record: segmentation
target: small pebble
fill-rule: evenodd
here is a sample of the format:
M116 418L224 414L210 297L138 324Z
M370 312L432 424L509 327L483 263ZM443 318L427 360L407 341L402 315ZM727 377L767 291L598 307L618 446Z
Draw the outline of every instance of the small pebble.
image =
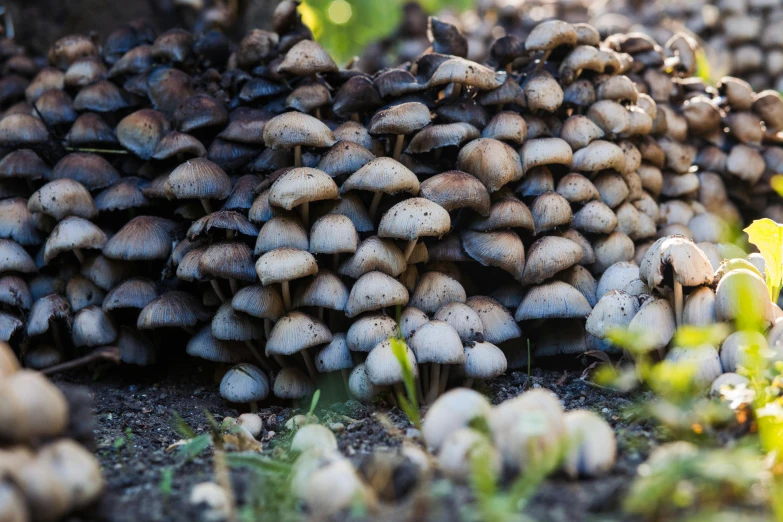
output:
M340 433L344 431L345 427L343 423L330 423L328 426L330 430L336 433Z
M406 438L417 439L421 438L421 433L418 429L412 428L408 428L405 434Z

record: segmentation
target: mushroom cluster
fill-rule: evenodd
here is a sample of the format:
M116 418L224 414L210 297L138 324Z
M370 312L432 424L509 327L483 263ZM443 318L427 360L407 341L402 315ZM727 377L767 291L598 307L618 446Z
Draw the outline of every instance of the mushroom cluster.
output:
M74 428L68 424L83 420L62 392L37 371L20 369L18 361L8 345L0 342L0 520L19 522L48 522L62 519L65 515L88 506L97 499L104 487L100 465L90 451L66 435ZM90 425L79 429L91 430Z
M293 0L276 7L271 31L253 30L237 44L216 30L197 35L178 29L157 35L144 23L132 23L99 44L81 34L65 37L50 49L46 66L3 39L0 187L0 337L18 347L27 366L52 369L64 360L107 358L145 366L185 345L187 354L230 366L221 379L220 392L228 401L253 405L270 395L298 401L312 393L319 378L333 374L363 402L402 384L403 373L392 337L404 338L409 367L418 378L422 398L432 402L453 383L467 385L527 365L528 339L537 357L611 349L595 309L605 296L623 292L636 306L617 305L630 322L644 295L655 294L662 281L643 275L640 265L657 238L680 234L694 239L714 266L737 254L724 244L727 227L769 192L758 181L775 166L777 147L769 147L783 102L775 92L755 94L740 80L726 78L716 91L691 78L696 66L696 41L678 33L662 47L641 33L602 35L591 25L552 20L532 26L524 41L509 34L490 44L486 64L468 59L472 39L450 23L429 19L429 47L405 64L371 72L339 68L302 22ZM674 279L671 303L656 296L657 307L679 320L689 296L681 289L710 283Z

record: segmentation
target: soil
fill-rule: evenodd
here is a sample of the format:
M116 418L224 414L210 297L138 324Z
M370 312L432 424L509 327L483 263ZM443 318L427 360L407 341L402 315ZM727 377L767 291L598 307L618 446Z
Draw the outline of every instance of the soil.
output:
M226 416L235 416L242 412L220 398L211 365L190 362L166 368L131 372L121 368L111 368L96 375L83 370L56 376L54 380L61 386L84 385L93 396L95 451L102 464L107 490L96 506L69 519L75 522L112 521L195 521L203 514L189 503L190 490L196 483L213 480L212 455L208 449L189 462L168 447L183 438L174 427L172 417L176 413L197 433L208 433L207 411L219 422ZM610 475L599 479L574 481L555 475L544 483L525 512L538 521L599 520L606 521L627 520L621 509L620 502L632 476L655 442L650 426L633 422L627 410L640 397L629 397L594 387L580 379L580 371L554 371L537 368L529 382L526 374L515 372L480 388L495 404L520 394L530 386L550 389L558 395L565 409L584 408L598 412L616 429L619 446L618 464ZM315 411L321 423L335 428L340 450L358 465L367 454L384 447L398 446L406 437L417 436L404 414L397 409L382 405L364 406L355 401L329 403L331 390L327 390ZM446 492L431 487L426 508L426 520L459 520L460 512L470 507L470 493L466 487L453 487ZM266 454L273 455L287 431L284 425L294 414L307 412L308 403L303 410L284 406L271 406L258 410L264 421L264 432L260 437ZM410 503L404 500L373 515L376 520L412 520ZM233 470L232 479L240 506L247 491L248 472ZM169 494L162 484L167 473L173 476ZM423 516L419 508L415 516Z

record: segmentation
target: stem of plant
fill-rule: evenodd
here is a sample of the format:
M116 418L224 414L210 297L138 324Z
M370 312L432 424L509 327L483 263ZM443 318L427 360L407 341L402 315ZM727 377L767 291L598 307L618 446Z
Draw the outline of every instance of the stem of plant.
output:
M256 401L251 401L249 404L249 406L252 414L253 413L257 413L258 411L258 405Z
M339 267L340 253L334 253L333 256L333 262L332 260L333 267L333 271L336 275L338 273Z
M93 351L93 352L82 357L78 358L46 368L41 372L46 375L50 375L64 371L80 367L95 361L104 360L112 362L116 364L120 364L120 349L117 347L111 347Z
M348 369L341 369L342 380L343 380L345 390L349 398L351 395L349 385L349 379L350 375L348 371Z
M302 163L302 155L301 146L296 146L294 149L294 161L295 167L301 167Z
M539 60L539 61L536 65L535 70L537 71L541 69L544 65L549 57L551 53L551 50L546 50L542 55Z
M683 305L683 289L681 283L675 279L674 282L674 302L676 325L679 329L682 323Z
M444 394L447 387L450 370L451 365L445 365L441 373L440 380L440 384L438 392L438 396Z
M216 294L221 301L221 302L225 302L227 299L221 288L218 280L216 279L211 279L210 282L211 285Z
M380 202L383 194L382 192L375 192L370 205L368 211L370 218L374 221L377 211Z
M231 278L230 280L229 278L229 284L232 295L235 295L239 289L238 287L238 283L236 279Z
M85 258L83 253L80 249L76 248L72 251L80 264L84 264Z
M306 203L303 203L300 210L301 214L301 218L304 226L306 229L309 228L309 202L304 202Z
M253 356L262 368L270 374L274 373L274 370L267 360L262 356L256 347L250 340L246 341L245 340L245 344Z
M416 246L417 242L417 239L416 239L408 241L404 253L404 257L406 261L407 262Z
M291 309L291 304L290 287L288 281L284 281L281 283L282 291L282 296L285 310L287 311Z
M212 213L212 209L211 202L207 199L201 198L203 199L200 199L201 204L207 215Z
M265 318L264 321L264 330L266 339L268 339L270 335L272 327L272 321L269 319Z
M397 135L393 152L393 159L399 160L402 152L404 139L404 135Z

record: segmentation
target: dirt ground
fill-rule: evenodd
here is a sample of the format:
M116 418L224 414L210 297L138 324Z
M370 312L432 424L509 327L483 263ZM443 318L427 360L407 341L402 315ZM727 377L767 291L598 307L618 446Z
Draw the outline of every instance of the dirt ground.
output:
M75 522L184 521L199 520L199 513L187 502L193 484L212 479L212 462L210 449L187 463L179 454L165 450L181 437L173 427L172 417L176 411L198 434L209 431L205 411L209 411L217 420L242 413L220 398L211 365L189 361L183 365L141 371L113 368L96 374L83 371L56 376L55 381L61 385L85 385L94 398L96 452L102 464L107 488L98 505L70 519ZM579 379L580 371L551 371L539 368L533 371L530 386L548 388L556 393L566 409L587 408L599 413L616 429L619 442L619 460L612 474L602 479L575 481L556 476L546 481L525 511L537 521L600 520L604 521L627 520L618 506L630 479L655 442L650 426L634 422L628 410L632 398L592 387ZM337 434L340 451L358 463L367 454L378 448L399 445L411 432L407 419L398 409L381 406L364 406L354 401L329 403L328 392L315 411L325 425L343 424ZM425 519L457 521L471 498L466 487L457 487L447 493L432 491ZM269 454L287 431L283 425L293 415L303 411L281 406L269 406L259 411L264 421L264 451ZM517 395L528 388L527 375L515 372L481 388L495 404ZM375 520L404 520L411 517L403 502L374 515ZM247 477L241 470L231 473L240 506ZM170 488L163 485L168 474L173 478Z

